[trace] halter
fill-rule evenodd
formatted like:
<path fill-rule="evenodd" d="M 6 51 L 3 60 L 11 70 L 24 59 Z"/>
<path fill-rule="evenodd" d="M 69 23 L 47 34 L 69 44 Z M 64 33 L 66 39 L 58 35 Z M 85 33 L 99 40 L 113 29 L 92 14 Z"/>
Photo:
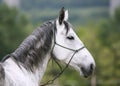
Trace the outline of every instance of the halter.
<path fill-rule="evenodd" d="M 63 48 L 74 52 L 69 61 L 68 60 L 68 64 L 66 64 L 66 65 L 62 70 L 62 68 L 58 62 L 57 62 L 56 58 L 53 58 L 54 60 L 57 64 L 61 70 L 54 78 L 46 82 L 45 84 L 39 86 L 45 86 L 49 84 L 52 84 L 56 79 L 60 77 L 60 76 L 68 67 L 75 54 L 81 50 L 85 48 L 85 46 L 82 46 L 81 48 L 74 50 L 76 49 L 69 48 L 62 45 L 56 42 L 55 29 L 56 31 L 56 21 L 54 21 L 54 26 L 53 33 L 54 41 L 53 39 L 54 43 L 54 44 L 52 48 L 51 53 L 52 53 L 55 46 L 56 45 Z"/>

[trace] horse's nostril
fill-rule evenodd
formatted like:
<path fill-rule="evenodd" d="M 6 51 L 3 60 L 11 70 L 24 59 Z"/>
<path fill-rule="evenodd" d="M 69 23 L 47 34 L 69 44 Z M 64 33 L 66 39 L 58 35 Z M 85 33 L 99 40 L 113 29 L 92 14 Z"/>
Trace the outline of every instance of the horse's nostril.
<path fill-rule="evenodd" d="M 94 65 L 92 64 L 90 64 L 90 70 L 93 70 L 94 68 L 93 69 Z"/>
<path fill-rule="evenodd" d="M 82 72 L 84 69 L 82 66 L 81 68 Z"/>
<path fill-rule="evenodd" d="M 95 68 L 94 64 L 90 64 L 90 68 L 89 73 L 92 74 L 93 74 Z"/>

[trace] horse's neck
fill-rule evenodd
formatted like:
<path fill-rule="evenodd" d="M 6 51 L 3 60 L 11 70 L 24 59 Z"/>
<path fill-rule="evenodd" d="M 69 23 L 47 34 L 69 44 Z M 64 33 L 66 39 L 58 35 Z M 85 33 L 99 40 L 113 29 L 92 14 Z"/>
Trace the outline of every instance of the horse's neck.
<path fill-rule="evenodd" d="M 50 58 L 50 55 L 46 55 L 46 56 L 43 60 L 42 64 L 39 65 L 39 68 L 36 68 L 36 70 L 34 70 L 34 72 L 29 71 L 24 68 L 25 67 L 20 66 L 19 68 L 18 64 L 17 66 L 15 61 L 14 63 L 14 60 L 10 58 L 8 59 L 3 63 L 4 67 L 5 74 L 6 78 L 6 85 L 4 86 L 9 86 L 12 82 L 12 86 L 39 86 L 41 80 L 45 72 L 48 62 Z"/>
<path fill-rule="evenodd" d="M 47 55 L 45 59 L 43 60 L 43 64 L 40 65 L 38 72 L 39 78 L 39 80 L 40 82 L 44 74 L 47 67 L 48 62 L 50 58 L 50 55 Z"/>
<path fill-rule="evenodd" d="M 10 80 L 20 85 L 9 85 L 12 86 L 38 86 L 38 85 L 42 78 L 46 69 L 48 61 L 49 61 L 51 54 L 51 50 L 53 43 L 53 32 L 52 27 L 53 29 L 53 24 L 49 22 L 47 23 L 41 27 L 35 30 L 31 35 L 27 37 L 17 49 L 12 53 L 13 57 L 13 59 L 10 58 L 8 59 L 4 62 L 5 66 L 4 66 L 6 77 L 8 77 L 8 80 Z M 51 24 L 48 24 L 49 23 Z M 24 85 L 21 85 L 22 84 Z"/>

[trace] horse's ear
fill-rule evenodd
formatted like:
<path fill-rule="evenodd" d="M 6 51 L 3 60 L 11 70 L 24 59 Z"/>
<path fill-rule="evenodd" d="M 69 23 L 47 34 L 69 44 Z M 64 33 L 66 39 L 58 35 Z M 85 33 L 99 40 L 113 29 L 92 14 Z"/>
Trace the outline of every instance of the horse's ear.
<path fill-rule="evenodd" d="M 69 16 L 68 15 L 68 10 L 66 10 L 65 13 L 64 21 L 67 21 Z"/>
<path fill-rule="evenodd" d="M 58 20 L 60 25 L 64 22 L 62 21 L 67 21 L 68 19 L 68 10 L 65 11 L 63 6 L 61 10 L 60 9 L 59 19 Z"/>
<path fill-rule="evenodd" d="M 60 11 L 59 17 L 58 21 L 59 19 L 59 24 L 61 25 L 64 20 L 65 14 L 64 7 L 62 7 Z"/>

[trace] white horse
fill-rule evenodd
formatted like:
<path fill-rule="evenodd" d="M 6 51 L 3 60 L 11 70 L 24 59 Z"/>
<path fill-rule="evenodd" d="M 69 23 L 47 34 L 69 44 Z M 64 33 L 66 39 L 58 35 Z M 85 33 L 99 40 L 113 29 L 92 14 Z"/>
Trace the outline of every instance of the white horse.
<path fill-rule="evenodd" d="M 65 64 L 69 64 L 71 66 L 76 70 L 79 71 L 81 76 L 86 77 L 91 76 L 95 68 L 95 64 L 94 60 L 92 56 L 81 41 L 73 30 L 71 24 L 67 21 L 68 19 L 68 11 L 64 11 L 64 8 L 62 8 L 60 12 L 59 16 L 56 20 L 52 21 L 45 22 L 42 26 L 37 28 L 32 34 L 28 36 L 14 52 L 4 57 L 0 64 L 0 86 L 39 86 L 41 80 L 43 76 L 50 58 L 54 58 L 65 63 Z"/>

